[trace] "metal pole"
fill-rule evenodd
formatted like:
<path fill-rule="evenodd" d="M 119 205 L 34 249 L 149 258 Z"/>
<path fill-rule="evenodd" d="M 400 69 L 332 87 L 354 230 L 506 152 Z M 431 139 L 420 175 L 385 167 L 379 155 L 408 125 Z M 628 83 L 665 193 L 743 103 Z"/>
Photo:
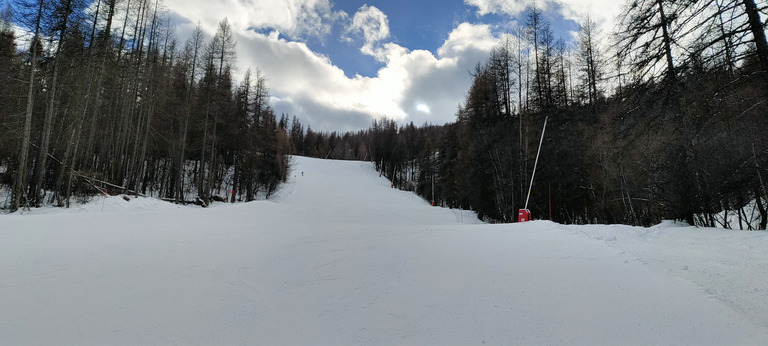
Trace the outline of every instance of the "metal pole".
<path fill-rule="evenodd" d="M 545 132 L 548 119 L 548 115 L 545 119 L 545 122 L 543 128 L 539 146 L 534 166 L 532 174 L 531 183 L 530 183 L 528 192 L 524 209 L 527 209 L 528 204 L 534 179 L 537 166 L 541 149 L 543 143 L 544 135 Z"/>

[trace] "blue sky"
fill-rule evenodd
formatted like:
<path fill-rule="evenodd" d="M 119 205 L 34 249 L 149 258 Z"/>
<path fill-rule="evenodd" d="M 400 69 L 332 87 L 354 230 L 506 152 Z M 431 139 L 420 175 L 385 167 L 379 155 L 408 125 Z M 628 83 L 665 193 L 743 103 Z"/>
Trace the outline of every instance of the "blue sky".
<path fill-rule="evenodd" d="M 525 22 L 525 12 L 515 15 L 490 13 L 481 16 L 477 14 L 476 7 L 468 5 L 462 0 L 375 0 L 371 1 L 349 0 L 333 1 L 334 8 L 349 13 L 354 13 L 363 5 L 374 6 L 388 16 L 392 42 L 412 50 L 421 49 L 435 53 L 447 38 L 450 32 L 460 23 L 467 22 L 493 24 L 495 33 L 507 32 L 513 24 Z M 344 26 L 335 25 L 329 38 L 309 38 L 306 42 L 310 49 L 326 55 L 350 77 L 356 74 L 373 77 L 384 64 L 362 55 L 356 42 L 345 42 L 339 38 L 344 35 Z M 570 31 L 578 31 L 579 24 L 573 20 L 565 19 L 556 7 L 561 5 L 555 5 L 544 14 L 556 33 L 556 37 L 561 37 L 569 42 L 572 38 Z"/>
<path fill-rule="evenodd" d="M 434 52 L 441 46 L 455 25 L 466 20 L 470 16 L 474 16 L 468 6 L 464 5 L 462 0 L 428 1 L 398 0 L 386 1 L 379 0 L 373 1 L 343 0 L 335 2 L 337 8 L 348 13 L 354 13 L 363 5 L 375 6 L 388 16 L 391 34 L 391 41 L 412 50 L 422 49 Z M 316 51 L 324 52 L 351 77 L 356 73 L 366 76 L 374 76 L 382 65 L 371 58 L 362 57 L 359 51 L 359 47 L 353 42 L 344 42 L 331 38 L 324 46 L 310 41 L 310 48 Z M 338 28 L 337 33 L 341 34 L 344 28 Z"/>
<path fill-rule="evenodd" d="M 238 43 L 238 70 L 241 74 L 248 68 L 259 68 L 267 78 L 275 111 L 297 117 L 305 124 L 322 131 L 343 131 L 367 128 L 374 119 L 385 117 L 404 122 L 441 124 L 454 121 L 456 108 L 463 101 L 471 82 L 470 70 L 479 62 L 483 62 L 504 33 L 524 22 L 525 10 L 533 1 L 501 0 L 227 0 L 165 0 L 166 6 L 178 22 L 181 41 L 198 21 L 209 34 L 213 34 L 219 21 L 226 17 L 234 29 Z M 544 10 L 545 17 L 551 23 L 555 36 L 570 40 L 578 29 L 578 22 L 589 15 L 605 28 L 611 29 L 611 20 L 618 12 L 620 2 L 612 0 L 538 0 L 536 5 Z"/>

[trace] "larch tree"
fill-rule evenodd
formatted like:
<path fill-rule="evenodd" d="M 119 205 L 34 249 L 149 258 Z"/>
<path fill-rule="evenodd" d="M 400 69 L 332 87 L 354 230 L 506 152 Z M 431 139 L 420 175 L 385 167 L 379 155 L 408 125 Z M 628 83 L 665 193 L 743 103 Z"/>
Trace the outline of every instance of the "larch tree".
<path fill-rule="evenodd" d="M 199 23 L 186 41 L 183 53 L 182 69 L 186 74 L 184 83 L 186 90 L 184 97 L 184 114 L 182 119 L 179 123 L 179 147 L 177 159 L 176 184 L 176 191 L 174 198 L 177 203 L 184 200 L 184 191 L 183 187 L 187 149 L 187 143 L 194 96 L 196 95 L 197 71 L 199 67 L 200 59 L 204 42 L 204 34 Z"/>
<path fill-rule="evenodd" d="M 602 97 L 602 92 L 598 87 L 598 82 L 603 78 L 603 59 L 598 44 L 598 37 L 599 33 L 596 25 L 589 16 L 581 26 L 578 36 L 578 57 L 581 85 L 581 98 L 591 105 L 595 103 L 598 99 Z"/>
<path fill-rule="evenodd" d="M 35 5 L 29 4 L 33 14 L 26 18 L 32 18 L 32 22 L 33 34 L 29 51 L 30 52 L 29 67 L 28 87 L 24 127 L 21 142 L 21 148 L 17 175 L 15 181 L 13 195 L 13 201 L 11 209 L 16 210 L 21 207 L 21 201 L 23 194 L 28 196 L 27 183 L 28 179 L 27 174 L 27 162 L 29 154 L 29 146 L 31 142 L 31 130 L 34 104 L 35 76 L 37 69 L 38 52 L 42 49 L 39 46 L 42 27 L 41 28 L 45 5 L 45 0 L 37 0 Z M 30 203 L 28 199 L 25 203 Z"/>
<path fill-rule="evenodd" d="M 677 64 L 675 60 L 675 47 L 679 47 L 679 41 L 683 27 L 677 22 L 692 5 L 694 1 L 646 0 L 636 0 L 628 3 L 623 10 L 623 14 L 620 18 L 620 29 L 618 33 L 621 56 L 630 59 L 631 68 L 640 80 L 657 79 L 664 79 L 672 85 L 677 84 Z"/>
<path fill-rule="evenodd" d="M 229 75 L 229 69 L 234 63 L 236 56 L 234 35 L 227 19 L 226 18 L 220 22 L 216 33 L 205 51 L 206 71 L 203 80 L 205 86 L 203 90 L 206 98 L 205 113 L 205 127 L 203 141 L 203 156 L 201 168 L 205 167 L 205 153 L 208 151 L 210 157 L 208 161 L 208 169 L 199 179 L 199 195 L 205 204 L 209 205 L 212 185 L 216 177 L 216 164 L 218 157 L 216 150 L 217 127 L 220 115 L 223 88 L 231 88 L 231 84 L 223 83 L 227 82 L 231 83 L 231 80 L 226 80 Z M 208 126 L 209 120 L 212 126 L 210 144 L 210 150 L 205 149 L 208 141 Z"/>
<path fill-rule="evenodd" d="M 47 95 L 47 99 L 45 115 L 38 156 L 32 178 L 31 193 L 32 204 L 38 206 L 42 203 L 43 194 L 42 196 L 43 182 L 47 172 L 47 166 L 50 146 L 51 134 L 53 130 L 54 119 L 57 107 L 56 102 L 59 73 L 62 65 L 60 54 L 66 42 L 67 34 L 71 24 L 72 16 L 82 8 L 83 4 L 80 0 L 58 0 L 53 3 L 50 26 L 50 34 L 54 35 L 57 40 L 55 51 L 52 61 L 52 75 L 46 86 L 45 91 Z"/>

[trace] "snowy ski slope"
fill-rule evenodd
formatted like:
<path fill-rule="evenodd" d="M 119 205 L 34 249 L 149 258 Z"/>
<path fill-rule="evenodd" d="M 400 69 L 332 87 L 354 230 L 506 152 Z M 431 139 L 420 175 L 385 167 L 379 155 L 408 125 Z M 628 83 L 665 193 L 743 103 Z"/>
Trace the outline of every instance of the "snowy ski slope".
<path fill-rule="evenodd" d="M 220 204 L 208 209 L 180 207 L 149 199 L 103 198 L 69 210 L 55 209 L 36 210 L 30 215 L 0 215 L 0 345 L 134 345 L 139 344 L 230 345 L 466 345 L 475 344 L 768 345 L 768 233 L 687 228 L 669 222 L 649 229 L 620 226 L 564 226 L 544 221 L 506 225 L 479 224 L 470 214 L 434 207 L 410 193 L 395 190 L 367 163 L 295 158 L 292 178 L 274 200 L 231 205 Z"/>

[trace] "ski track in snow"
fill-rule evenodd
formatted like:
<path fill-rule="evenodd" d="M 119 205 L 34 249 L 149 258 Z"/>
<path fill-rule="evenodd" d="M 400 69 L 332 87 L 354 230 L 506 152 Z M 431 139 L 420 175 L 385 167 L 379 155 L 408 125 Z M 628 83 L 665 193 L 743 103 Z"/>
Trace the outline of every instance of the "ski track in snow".
<path fill-rule="evenodd" d="M 0 215 L 0 345 L 269 344 L 292 345 L 340 345 L 595 344 L 746 345 L 768 344 L 768 233 L 694 228 L 668 222 L 652 228 L 621 226 L 564 226 L 545 221 L 500 225 L 480 224 L 472 213 L 433 207 L 412 193 L 395 190 L 366 162 L 327 161 L 297 157 L 292 177 L 273 200 L 239 204 L 216 204 L 211 208 L 181 207 L 150 199 L 101 198 L 75 208 L 34 210 L 31 215 Z"/>

